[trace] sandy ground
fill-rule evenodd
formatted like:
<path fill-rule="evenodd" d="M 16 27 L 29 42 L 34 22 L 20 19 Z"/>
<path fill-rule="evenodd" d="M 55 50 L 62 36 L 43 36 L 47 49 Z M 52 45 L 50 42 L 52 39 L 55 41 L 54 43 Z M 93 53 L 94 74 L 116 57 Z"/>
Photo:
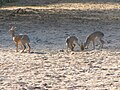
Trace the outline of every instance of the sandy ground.
<path fill-rule="evenodd" d="M 80 8 L 75 9 L 74 4 L 71 8 L 73 9 L 67 8 L 71 6 L 69 3 L 66 7 L 62 4 L 61 9 L 55 8 L 59 5 L 53 7 L 53 5 L 46 9 L 46 7 L 42 7 L 36 10 L 30 9 L 26 9 L 26 12 L 20 12 L 16 13 L 15 11 L 3 10 L 3 8 L 0 12 L 0 46 L 1 44 L 0 51 L 0 90 L 120 90 L 120 31 L 120 8 L 119 4 L 115 4 L 111 9 L 107 8 L 99 9 L 99 10 L 95 7 L 91 5 L 88 9 L 84 10 Z M 65 40 L 68 36 L 73 35 L 77 36 L 79 38 L 79 42 L 84 42 L 87 36 L 94 31 L 100 31 L 105 34 L 104 39 L 105 42 L 103 50 L 99 50 L 97 46 L 95 50 L 91 50 L 91 45 L 88 50 L 82 51 L 80 49 L 77 45 L 75 51 L 66 53 L 66 47 Z M 24 33 L 29 35 L 31 42 L 31 46 L 32 48 L 31 53 L 25 53 L 15 52 L 15 46 L 11 36 L 8 33 L 8 31 L 12 25 L 17 27 L 16 33 Z"/>

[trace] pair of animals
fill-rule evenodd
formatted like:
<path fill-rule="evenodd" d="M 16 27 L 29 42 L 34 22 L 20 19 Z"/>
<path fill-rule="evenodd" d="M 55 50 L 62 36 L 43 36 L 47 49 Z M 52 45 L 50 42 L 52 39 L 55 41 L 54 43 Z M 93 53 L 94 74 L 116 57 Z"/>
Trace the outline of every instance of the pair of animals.
<path fill-rule="evenodd" d="M 95 43 L 96 37 L 98 39 L 100 43 L 100 46 L 102 49 L 104 41 L 102 39 L 104 35 L 102 32 L 98 31 L 97 31 L 93 33 L 88 36 L 86 42 L 85 43 L 80 45 L 78 42 L 78 38 L 74 36 L 70 36 L 70 37 L 66 39 L 67 49 L 69 48 L 70 49 L 73 51 L 77 43 L 81 48 L 81 50 L 84 50 L 85 47 L 89 48 L 88 47 L 88 46 L 92 40 L 93 44 L 93 49 L 95 49 Z M 29 35 L 26 35 L 22 34 L 24 35 L 20 34 L 22 35 L 18 34 L 20 35 L 15 35 L 15 33 L 16 27 L 14 27 L 12 26 L 10 30 L 9 31 L 9 32 L 12 36 L 14 43 L 15 41 L 16 48 L 16 52 L 18 52 L 18 45 L 20 45 L 22 49 L 22 51 L 23 53 L 26 48 L 26 44 L 28 47 L 28 51 L 30 54 L 30 48 L 31 50 L 30 44 L 30 40 L 28 36 Z"/>
<path fill-rule="evenodd" d="M 88 47 L 91 41 L 93 44 L 93 49 L 95 49 L 95 43 L 98 39 L 100 46 L 100 48 L 103 48 L 104 41 L 102 39 L 104 35 L 105 34 L 99 31 L 95 31 L 97 32 L 94 32 L 88 36 L 85 42 L 86 43 L 81 43 L 81 46 L 78 42 L 78 38 L 75 36 L 71 36 L 66 39 L 67 51 L 69 48 L 72 52 L 73 51 L 77 43 L 77 45 L 79 45 L 82 51 L 86 48 L 88 48 Z"/>

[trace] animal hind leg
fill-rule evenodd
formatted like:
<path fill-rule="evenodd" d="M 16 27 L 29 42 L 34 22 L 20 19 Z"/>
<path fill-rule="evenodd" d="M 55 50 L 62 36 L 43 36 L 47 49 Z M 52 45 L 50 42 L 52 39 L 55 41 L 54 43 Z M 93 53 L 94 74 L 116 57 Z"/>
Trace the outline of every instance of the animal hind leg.
<path fill-rule="evenodd" d="M 105 43 L 101 38 L 100 40 L 100 48 L 103 48 L 103 44 Z"/>
<path fill-rule="evenodd" d="M 67 51 L 69 48 L 72 52 L 73 51 L 73 47 L 71 43 L 68 43 L 67 46 Z"/>
<path fill-rule="evenodd" d="M 28 48 L 29 54 L 31 49 L 31 48 L 29 43 L 27 43 L 27 45 L 29 49 Z"/>
<path fill-rule="evenodd" d="M 26 48 L 25 44 L 23 44 L 22 47 L 23 48 L 22 53 L 23 53 Z"/>

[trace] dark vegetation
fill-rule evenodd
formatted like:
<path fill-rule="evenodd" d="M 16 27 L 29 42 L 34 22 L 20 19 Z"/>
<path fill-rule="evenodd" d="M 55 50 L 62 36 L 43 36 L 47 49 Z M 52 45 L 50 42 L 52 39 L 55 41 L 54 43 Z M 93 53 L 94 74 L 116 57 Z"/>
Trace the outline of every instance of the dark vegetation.
<path fill-rule="evenodd" d="M 8 10 L 0 10 L 0 20 L 6 21 L 4 20 L 11 21 L 29 21 L 31 20 L 32 22 L 37 20 L 43 22 L 43 21 L 48 22 L 46 21 L 56 22 L 60 20 L 66 20 L 68 19 L 73 21 L 78 21 L 78 20 L 82 22 L 91 21 L 113 21 L 120 21 L 120 10 L 118 9 L 102 10 L 75 10 L 59 9 L 60 8 L 56 9 L 55 8 L 51 9 L 42 9 L 26 8 L 16 8 L 18 9 Z M 67 3 L 119 3 L 120 1 L 118 0 L 0 0 L 0 5 L 2 6 L 6 5 L 4 6 L 42 6 L 50 4 L 54 4 Z"/>
<path fill-rule="evenodd" d="M 8 7 L 10 5 L 11 6 L 42 6 L 52 4 L 66 3 L 120 3 L 120 0 L 0 0 L 0 6 L 2 6 L 6 4 L 7 4 Z M 9 5 L 7 3 L 11 3 Z M 15 2 L 17 3 L 12 3 Z"/>
<path fill-rule="evenodd" d="M 0 6 L 2 6 L 6 4 L 6 3 L 10 3 L 18 1 L 19 0 L 0 0 Z"/>

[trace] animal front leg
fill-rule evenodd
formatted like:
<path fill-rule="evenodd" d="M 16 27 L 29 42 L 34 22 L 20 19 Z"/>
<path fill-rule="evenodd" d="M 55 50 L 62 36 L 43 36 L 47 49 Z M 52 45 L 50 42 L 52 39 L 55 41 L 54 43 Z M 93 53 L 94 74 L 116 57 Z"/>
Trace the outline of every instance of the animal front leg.
<path fill-rule="evenodd" d="M 68 53 L 69 48 L 69 44 L 67 43 L 66 42 L 67 49 L 66 47 L 67 51 Z"/>
<path fill-rule="evenodd" d="M 16 52 L 18 52 L 18 43 L 16 43 Z"/>
<path fill-rule="evenodd" d="M 93 51 L 95 48 L 95 41 L 93 39 Z"/>
<path fill-rule="evenodd" d="M 71 51 L 73 51 L 75 46 L 75 44 L 72 44 L 71 47 Z"/>
<path fill-rule="evenodd" d="M 90 42 L 85 42 L 83 45 L 85 49 L 89 49 L 88 48 Z"/>
<path fill-rule="evenodd" d="M 100 48 L 103 48 L 103 44 L 105 43 L 101 38 L 100 40 Z"/>

